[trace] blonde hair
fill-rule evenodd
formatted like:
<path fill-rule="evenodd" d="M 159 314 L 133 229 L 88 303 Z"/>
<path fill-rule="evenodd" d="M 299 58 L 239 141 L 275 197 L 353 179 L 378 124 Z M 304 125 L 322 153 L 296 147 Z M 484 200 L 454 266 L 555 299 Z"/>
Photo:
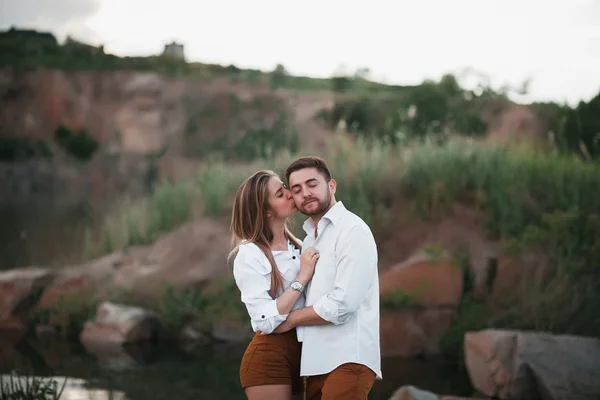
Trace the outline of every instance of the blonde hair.
<path fill-rule="evenodd" d="M 269 211 L 268 192 L 268 183 L 271 178 L 280 178 L 277 174 L 270 170 L 260 170 L 245 180 L 239 187 L 234 200 L 231 222 L 232 240 L 232 249 L 228 257 L 228 265 L 232 265 L 240 245 L 243 241 L 253 243 L 261 249 L 266 256 L 272 266 L 270 296 L 275 299 L 283 287 L 283 278 L 276 264 L 271 251 L 271 246 L 273 235 L 265 214 Z M 288 219 L 285 225 L 285 237 L 300 249 L 300 241 L 290 232 Z"/>

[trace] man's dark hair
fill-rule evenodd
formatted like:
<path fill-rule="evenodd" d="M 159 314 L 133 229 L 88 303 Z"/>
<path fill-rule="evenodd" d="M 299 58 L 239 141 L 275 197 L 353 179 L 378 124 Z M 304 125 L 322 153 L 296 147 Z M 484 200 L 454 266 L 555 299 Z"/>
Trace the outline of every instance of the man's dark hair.
<path fill-rule="evenodd" d="M 310 168 L 316 168 L 318 172 L 322 174 L 328 183 L 331 179 L 331 173 L 325 161 L 321 158 L 317 156 L 305 156 L 307 157 L 302 157 L 296 160 L 289 165 L 285 172 L 286 180 L 289 184 L 289 178 L 292 173 L 303 169 Z"/>

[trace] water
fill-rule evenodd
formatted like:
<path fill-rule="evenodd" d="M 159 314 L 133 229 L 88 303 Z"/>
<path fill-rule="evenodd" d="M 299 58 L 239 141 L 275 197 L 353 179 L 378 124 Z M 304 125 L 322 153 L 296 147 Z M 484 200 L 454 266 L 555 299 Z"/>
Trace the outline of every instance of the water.
<path fill-rule="evenodd" d="M 81 344 L 54 340 L 22 339 L 18 342 L 3 340 L 0 335 L 0 374 L 6 374 L 14 370 L 31 371 L 36 375 L 48 377 L 69 377 L 70 386 L 61 400 L 115 399 L 124 400 L 190 400 L 195 399 L 244 400 L 244 395 L 239 385 L 239 364 L 246 345 L 236 344 L 216 344 L 204 346 L 180 345 L 143 345 L 128 346 L 117 351 L 87 349 Z M 456 364 L 439 359 L 418 359 L 384 358 L 382 368 L 385 380 L 376 382 L 370 395 L 369 400 L 387 400 L 396 389 L 403 385 L 412 385 L 440 394 L 471 395 L 473 391 L 463 368 Z"/>
<path fill-rule="evenodd" d="M 63 201 L 52 199 L 39 199 L 19 202 L 0 203 L 0 271 L 16 267 L 33 266 L 59 267 L 85 261 L 85 237 L 86 227 L 99 227 L 108 206 L 108 202 L 102 202 L 90 203 L 84 200 L 74 201 Z"/>

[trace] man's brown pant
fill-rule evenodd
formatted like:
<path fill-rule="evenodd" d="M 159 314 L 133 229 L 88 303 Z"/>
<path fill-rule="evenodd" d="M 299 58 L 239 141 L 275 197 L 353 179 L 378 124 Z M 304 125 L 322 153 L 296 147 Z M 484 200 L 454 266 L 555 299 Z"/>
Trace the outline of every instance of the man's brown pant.
<path fill-rule="evenodd" d="M 366 400 L 376 378 L 375 373 L 369 368 L 363 365 L 355 363 L 347 363 L 341 365 L 328 374 L 307 377 L 306 382 L 306 400 Z"/>

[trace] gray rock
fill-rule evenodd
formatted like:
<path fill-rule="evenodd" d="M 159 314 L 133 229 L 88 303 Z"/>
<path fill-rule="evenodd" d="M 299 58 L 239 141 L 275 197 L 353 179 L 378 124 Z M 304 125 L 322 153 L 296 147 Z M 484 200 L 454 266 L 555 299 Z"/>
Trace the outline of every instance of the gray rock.
<path fill-rule="evenodd" d="M 476 331 L 465 334 L 465 355 L 468 372 L 474 387 L 488 396 L 497 396 L 502 399 L 557 400 L 600 400 L 600 339 L 588 338 L 566 335 L 554 335 L 545 333 L 493 330 Z"/>
<path fill-rule="evenodd" d="M 116 344 L 128 343 L 149 340 L 156 337 L 160 329 L 160 322 L 157 314 L 151 311 L 136 307 L 117 304 L 110 302 L 103 302 L 98 307 L 94 321 L 88 321 L 80 335 L 80 339 L 83 343 L 90 342 L 104 342 Z"/>
<path fill-rule="evenodd" d="M 392 395 L 389 400 L 438 400 L 438 396 L 436 394 L 426 391 L 417 388 L 409 385 L 410 386 L 403 386 L 396 390 Z"/>

